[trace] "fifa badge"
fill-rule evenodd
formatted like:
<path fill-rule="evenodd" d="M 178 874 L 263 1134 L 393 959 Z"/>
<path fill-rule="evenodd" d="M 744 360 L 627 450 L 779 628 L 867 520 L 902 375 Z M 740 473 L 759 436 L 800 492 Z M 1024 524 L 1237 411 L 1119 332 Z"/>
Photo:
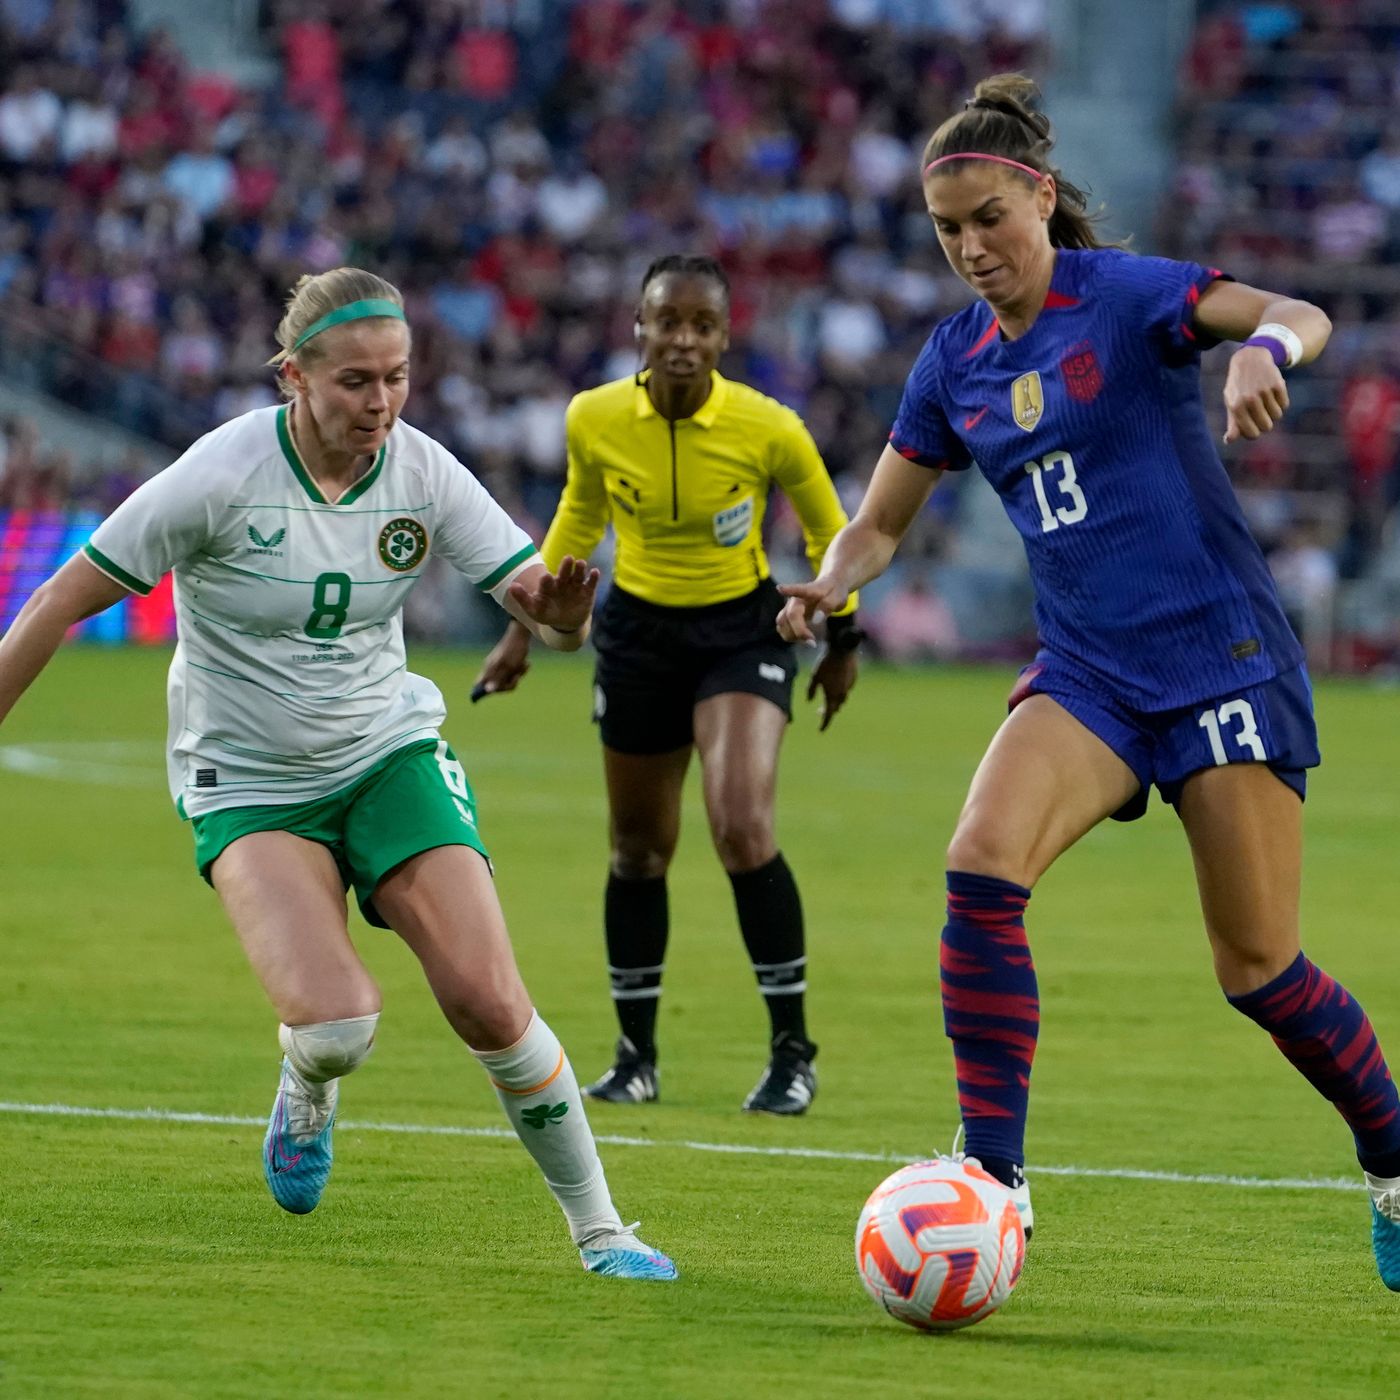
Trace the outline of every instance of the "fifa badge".
<path fill-rule="evenodd" d="M 1011 394 L 1013 421 L 1023 430 L 1029 433 L 1035 429 L 1041 419 L 1044 407 L 1042 383 L 1038 371 L 1032 371 L 1013 382 Z"/>

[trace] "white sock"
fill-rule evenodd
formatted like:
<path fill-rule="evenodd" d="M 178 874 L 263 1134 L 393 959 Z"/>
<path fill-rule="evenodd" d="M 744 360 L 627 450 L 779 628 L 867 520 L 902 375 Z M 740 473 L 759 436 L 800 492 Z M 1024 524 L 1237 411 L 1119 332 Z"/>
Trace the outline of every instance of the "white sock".
<path fill-rule="evenodd" d="M 513 1045 L 500 1051 L 472 1052 L 488 1074 L 513 1127 L 542 1172 L 546 1182 L 566 1216 L 576 1245 L 596 1234 L 620 1231 L 622 1222 L 613 1204 L 573 1070 L 556 1036 L 535 1012 L 523 1036 Z"/>

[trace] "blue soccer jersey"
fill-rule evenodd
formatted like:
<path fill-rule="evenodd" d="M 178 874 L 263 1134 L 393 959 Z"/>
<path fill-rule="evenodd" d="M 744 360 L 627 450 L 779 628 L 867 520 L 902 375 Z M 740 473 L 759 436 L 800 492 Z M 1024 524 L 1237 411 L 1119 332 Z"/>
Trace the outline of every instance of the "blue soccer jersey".
<path fill-rule="evenodd" d="M 890 440 L 907 459 L 930 468 L 963 469 L 975 462 L 997 491 L 1026 546 L 1036 597 L 1036 620 L 1043 645 L 1093 672 L 1110 691 L 1142 711 L 1170 710 L 1269 679 L 1303 660 L 1260 551 L 1251 536 L 1207 427 L 1199 387 L 1199 353 L 1213 343 L 1191 326 L 1199 293 L 1222 273 L 1193 264 L 1106 250 L 1058 250 L 1046 306 L 1026 334 L 1011 342 L 1001 337 L 991 308 L 980 302 L 939 323 L 912 368 Z"/>

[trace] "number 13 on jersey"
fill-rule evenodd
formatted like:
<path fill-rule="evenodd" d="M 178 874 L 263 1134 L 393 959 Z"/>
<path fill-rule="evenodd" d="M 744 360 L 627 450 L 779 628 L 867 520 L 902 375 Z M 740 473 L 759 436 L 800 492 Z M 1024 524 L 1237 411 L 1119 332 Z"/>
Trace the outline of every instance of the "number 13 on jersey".
<path fill-rule="evenodd" d="M 1078 483 L 1072 457 L 1065 451 L 1052 451 L 1039 459 L 1025 464 L 1025 471 L 1030 475 L 1040 512 L 1043 532 L 1050 532 L 1064 525 L 1074 524 L 1083 520 L 1088 512 L 1087 502 Z"/>

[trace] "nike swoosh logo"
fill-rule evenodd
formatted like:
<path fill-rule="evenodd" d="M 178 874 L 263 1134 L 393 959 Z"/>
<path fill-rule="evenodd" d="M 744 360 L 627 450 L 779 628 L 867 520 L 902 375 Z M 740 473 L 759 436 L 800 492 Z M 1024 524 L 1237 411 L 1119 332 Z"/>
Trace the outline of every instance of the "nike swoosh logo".
<path fill-rule="evenodd" d="M 979 412 L 964 419 L 963 426 L 964 431 L 970 431 L 975 428 L 988 411 L 988 407 L 984 406 Z"/>
<path fill-rule="evenodd" d="M 269 1147 L 272 1169 L 274 1174 L 282 1174 L 292 1169 L 302 1158 L 304 1152 L 298 1152 L 289 1159 L 279 1161 L 278 1148 L 285 1121 L 285 1099 L 279 1094 L 277 1105 L 277 1121 Z"/>

